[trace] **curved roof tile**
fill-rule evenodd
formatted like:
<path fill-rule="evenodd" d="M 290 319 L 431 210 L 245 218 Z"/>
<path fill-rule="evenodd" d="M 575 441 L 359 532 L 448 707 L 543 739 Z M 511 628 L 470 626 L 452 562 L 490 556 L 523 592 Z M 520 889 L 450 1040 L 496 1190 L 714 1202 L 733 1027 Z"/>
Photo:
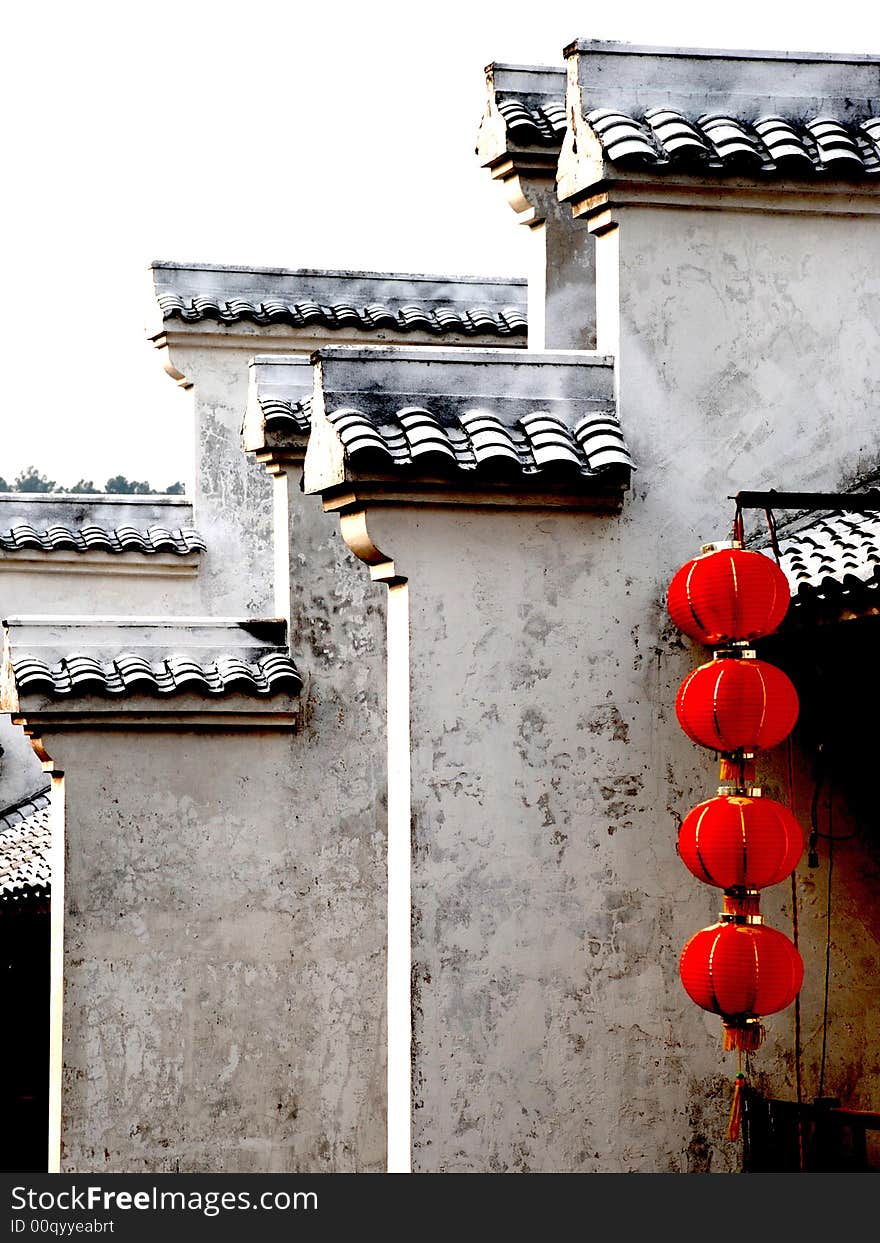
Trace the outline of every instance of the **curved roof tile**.
<path fill-rule="evenodd" d="M 50 857 L 51 836 L 49 788 L 35 794 L 0 813 L 0 897 L 8 899 L 34 890 L 48 892 L 51 880 Z"/>
<path fill-rule="evenodd" d="M 376 416 L 348 407 L 329 412 L 327 417 L 336 430 L 348 456 L 353 459 L 364 453 L 381 453 L 396 467 L 410 467 L 431 454 L 457 470 L 469 471 L 506 462 L 515 464 L 523 475 L 532 475 L 544 471 L 573 469 L 584 475 L 596 474 L 610 467 L 635 468 L 616 416 L 612 411 L 582 419 L 573 434 L 563 420 L 543 408 L 525 412 L 510 428 L 488 408 L 468 409 L 458 414 L 408 406 Z"/>
<path fill-rule="evenodd" d="M 291 401 L 276 397 L 261 397 L 258 402 L 264 417 L 266 430 L 275 431 L 291 431 L 304 433 L 309 431 L 311 419 L 311 398 L 306 398 L 300 401 Z"/>
<path fill-rule="evenodd" d="M 816 518 L 788 534 L 780 533 L 778 539 L 781 566 L 788 580 L 794 608 L 836 609 L 854 613 L 880 609 L 880 513 L 861 514 L 843 511 L 833 511 Z M 765 538 L 761 551 L 772 557 Z"/>
<path fill-rule="evenodd" d="M 871 117 L 857 123 L 846 123 L 825 114 L 802 121 L 769 114 L 750 121 L 729 113 L 704 114 L 694 119 L 669 106 L 649 107 L 639 116 L 602 108 L 591 110 L 586 117 L 610 163 L 638 162 L 657 168 L 690 160 L 721 171 L 734 171 L 745 164 L 754 166 L 764 174 L 779 173 L 830 174 L 836 176 L 868 176 L 880 173 L 880 117 Z"/>
<path fill-rule="evenodd" d="M 213 696 L 241 691 L 260 696 L 268 696 L 283 690 L 295 693 L 301 689 L 302 680 L 292 659 L 283 653 L 271 652 L 247 662 L 233 655 L 222 655 L 200 662 L 190 657 L 173 654 L 149 661 L 135 653 L 122 652 L 107 660 L 74 652 L 52 664 L 34 657 L 28 657 L 12 662 L 16 685 L 21 693 L 43 693 L 52 697 L 61 697 L 94 694 L 118 697 L 139 691 L 163 696 L 193 691 Z"/>
<path fill-rule="evenodd" d="M 566 127 L 566 111 L 564 98 L 535 102 L 511 95 L 497 98 L 497 107 L 505 122 L 509 139 L 517 146 L 541 145 L 557 147 L 561 145 Z"/>
<path fill-rule="evenodd" d="M 190 296 L 165 291 L 157 296 L 164 320 L 176 318 L 188 323 L 211 319 L 227 324 L 247 319 L 259 325 L 285 323 L 298 327 L 319 324 L 332 330 L 350 327 L 368 332 L 383 327 L 392 327 L 400 331 L 424 331 L 436 334 L 457 333 L 468 335 L 512 335 L 527 333 L 527 319 L 523 309 L 513 305 L 495 309 L 476 306 L 464 309 L 443 305 L 406 304 L 396 308 L 381 304 L 357 305 L 349 303 L 320 304 L 310 301 L 284 301 L 280 299 L 253 301 L 242 298 L 226 299 Z"/>
<path fill-rule="evenodd" d="M 145 554 L 172 553 L 182 556 L 206 550 L 205 542 L 195 529 L 188 527 L 172 530 L 158 526 L 151 526 L 143 530 L 127 525 L 121 525 L 109 530 L 93 524 L 73 528 L 56 524 L 41 532 L 29 523 L 19 523 L 0 533 L 0 549 L 9 552 L 28 550 L 38 550 L 46 552 L 73 551 L 84 553 L 91 551 L 104 551 L 117 554 L 135 552 Z"/>

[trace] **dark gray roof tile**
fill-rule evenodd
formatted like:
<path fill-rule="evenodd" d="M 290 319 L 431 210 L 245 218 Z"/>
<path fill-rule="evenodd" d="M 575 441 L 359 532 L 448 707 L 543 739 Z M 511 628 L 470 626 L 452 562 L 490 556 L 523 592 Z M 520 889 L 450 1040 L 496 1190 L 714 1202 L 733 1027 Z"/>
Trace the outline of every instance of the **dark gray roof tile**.
<path fill-rule="evenodd" d="M 7 900 L 34 890 L 48 892 L 51 880 L 50 858 L 51 832 L 49 787 L 0 812 L 0 896 Z"/>
<path fill-rule="evenodd" d="M 332 330 L 348 327 L 367 332 L 382 327 L 392 327 L 400 331 L 420 330 L 439 335 L 452 332 L 468 335 L 493 334 L 502 336 L 528 332 L 525 310 L 513 306 L 495 310 L 477 307 L 461 310 L 451 307 L 429 307 L 410 304 L 395 309 L 377 306 L 359 307 L 342 304 L 321 305 L 305 303 L 274 304 L 269 311 L 265 304 L 237 299 L 224 302 L 201 298 L 188 299 L 179 295 L 164 294 L 158 300 L 165 320 L 177 317 L 188 323 L 209 319 L 228 324 L 247 319 L 257 324 L 284 323 L 297 327 L 319 324 Z"/>
<path fill-rule="evenodd" d="M 486 67 L 486 104 L 477 137 L 477 153 L 483 165 L 493 167 L 496 163 L 521 151 L 528 166 L 551 169 L 563 142 L 567 126 L 565 93 L 566 77 L 564 69 L 546 66 L 511 65 L 496 62 Z"/>
<path fill-rule="evenodd" d="M 529 98 L 500 94 L 496 96 L 498 110 L 504 118 L 510 142 L 517 146 L 539 145 L 553 147 L 560 147 L 566 128 L 566 114 L 564 96 L 554 99 Z"/>
<path fill-rule="evenodd" d="M 450 335 L 511 337 L 527 334 L 525 282 L 517 279 L 386 274 L 382 273 L 228 267 L 158 263 L 152 265 L 155 295 L 164 322 L 175 320 L 188 324 L 212 321 L 225 325 L 247 322 L 260 326 L 283 324 L 296 328 L 322 327 L 330 331 L 348 330 L 371 333 L 381 329 L 401 333 L 424 332 L 436 336 Z"/>
<path fill-rule="evenodd" d="M 873 609 L 880 606 L 880 514 L 855 514 L 843 511 L 834 511 L 801 523 L 799 528 L 779 536 L 780 564 L 789 582 L 794 607 L 830 606 L 856 612 L 863 608 Z M 762 551 L 770 555 L 765 540 Z"/>
<path fill-rule="evenodd" d="M 54 524 L 42 532 L 29 523 L 18 523 L 4 532 L 0 531 L 0 549 L 10 552 L 25 550 L 38 550 L 49 552 L 69 550 L 80 552 L 103 551 L 117 554 L 135 552 L 146 554 L 169 553 L 184 555 L 205 550 L 206 545 L 197 531 L 190 527 L 171 530 L 161 527 L 150 527 L 144 530 L 125 525 L 108 530 L 91 524 L 75 529 Z"/>
<path fill-rule="evenodd" d="M 214 695 L 243 691 L 248 694 L 269 695 L 281 690 L 299 692 L 302 681 L 291 658 L 283 654 L 273 653 L 256 659 L 250 665 L 231 655 L 221 655 L 203 664 L 190 658 L 173 654 L 150 662 L 132 653 L 121 652 L 113 658 L 100 660 L 88 655 L 73 653 L 52 664 L 32 657 L 12 662 L 17 687 L 21 693 L 43 693 L 55 697 L 91 694 L 117 696 L 140 692 L 167 695 L 189 691 Z"/>
<path fill-rule="evenodd" d="M 590 111 L 586 118 L 592 128 L 608 161 L 614 164 L 634 163 L 657 169 L 692 164 L 731 173 L 748 165 L 766 175 L 775 173 L 844 176 L 871 176 L 880 172 L 880 118 L 846 124 L 827 115 L 802 122 L 773 115 L 762 116 L 751 122 L 731 114 L 705 114 L 693 117 L 666 106 L 647 108 L 637 116 L 601 108 Z"/>
<path fill-rule="evenodd" d="M 265 698 L 281 692 L 298 694 L 303 682 L 285 643 L 286 625 L 280 621 L 261 623 L 255 628 L 253 623 L 204 620 L 187 622 L 123 619 L 58 618 L 13 618 L 6 622 L 8 659 L 19 696 L 45 696 L 53 699 L 92 696 L 115 699 L 133 695 L 165 697 L 188 693 L 214 697 L 238 693 Z"/>
<path fill-rule="evenodd" d="M 603 475 L 627 481 L 635 465 L 615 412 L 612 361 L 595 355 L 504 355 L 482 351 L 453 356 L 450 352 L 333 350 L 320 350 L 323 412 L 354 472 L 377 468 L 414 476 L 420 473 L 499 475 L 537 481 L 535 477 L 578 479 L 578 489 Z M 309 454 L 315 464 L 326 450 L 311 440 L 306 460 L 307 491 L 322 478 L 322 467 L 309 467 Z"/>
<path fill-rule="evenodd" d="M 0 550 L 10 553 L 25 551 L 130 554 L 153 555 L 163 553 L 185 556 L 206 550 L 204 541 L 192 525 L 192 503 L 185 498 L 165 495 L 18 493 L 2 493 L 0 497 Z"/>
<path fill-rule="evenodd" d="M 288 431 L 304 433 L 309 431 L 311 416 L 311 399 L 307 398 L 297 401 L 277 397 L 258 398 L 266 430 L 273 431 Z"/>
<path fill-rule="evenodd" d="M 452 417 L 423 408 L 407 406 L 397 410 L 386 410 L 381 417 L 370 416 L 362 410 L 345 407 L 329 412 L 328 417 L 350 459 L 365 453 L 382 453 L 395 467 L 410 467 L 429 456 L 465 471 L 512 462 L 521 474 L 572 469 L 589 476 L 609 467 L 635 468 L 615 414 L 609 409 L 595 428 L 588 419 L 578 425 L 578 434 L 571 431 L 562 413 L 528 407 L 507 427 L 492 409 L 470 408 Z"/>

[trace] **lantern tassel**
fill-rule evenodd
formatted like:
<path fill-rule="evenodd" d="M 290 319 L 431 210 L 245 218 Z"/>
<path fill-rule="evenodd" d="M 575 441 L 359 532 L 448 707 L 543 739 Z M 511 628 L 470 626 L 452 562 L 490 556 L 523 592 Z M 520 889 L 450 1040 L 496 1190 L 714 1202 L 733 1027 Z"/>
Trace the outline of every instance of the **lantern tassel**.
<path fill-rule="evenodd" d="M 760 1047 L 764 1039 L 765 1031 L 763 1024 L 756 1021 L 749 1021 L 743 1027 L 724 1023 L 723 1028 L 723 1047 L 725 1051 L 754 1052 Z"/>
<path fill-rule="evenodd" d="M 726 1138 L 732 1141 L 740 1138 L 742 1110 L 742 1097 L 745 1081 L 745 1075 L 740 1071 L 736 1076 L 733 1096 L 726 1133 Z"/>

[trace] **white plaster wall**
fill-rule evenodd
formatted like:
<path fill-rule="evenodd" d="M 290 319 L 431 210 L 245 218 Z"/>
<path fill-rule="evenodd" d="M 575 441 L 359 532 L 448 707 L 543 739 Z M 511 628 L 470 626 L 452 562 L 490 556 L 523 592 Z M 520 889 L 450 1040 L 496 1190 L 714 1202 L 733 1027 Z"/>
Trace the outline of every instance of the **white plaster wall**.
<path fill-rule="evenodd" d="M 865 219 L 634 209 L 620 212 L 620 232 L 600 239 L 600 347 L 618 353 L 622 423 L 639 467 L 621 517 L 418 508 L 371 513 L 371 537 L 409 579 L 412 610 L 415 1032 L 414 1167 L 428 1171 L 728 1172 L 740 1169 L 741 1147 L 724 1139 L 736 1059 L 722 1052 L 720 1020 L 692 1005 L 678 979 L 678 954 L 688 936 L 717 918 L 721 894 L 691 877 L 674 851 L 679 818 L 717 787 L 716 757 L 690 743 L 677 725 L 673 704 L 680 680 L 708 654 L 677 634 L 665 616 L 665 591 L 672 574 L 704 541 L 727 536 L 734 509 L 727 496 L 742 488 L 836 489 L 877 466 L 880 442 L 873 411 L 880 375 L 875 227 Z M 863 836 L 842 858 L 835 933 L 835 1040 L 824 1088 L 855 1107 L 876 1108 L 880 1079 L 875 1040 L 880 948 L 865 893 L 877 865 Z M 803 861 L 798 871 L 801 947 L 808 971 L 801 998 L 805 1098 L 816 1093 L 825 946 L 824 883 Z M 752 1060 L 752 1081 L 772 1095 L 794 1098 L 794 1006 L 767 1019 L 768 1041 Z M 790 884 L 767 891 L 762 906 L 768 921 L 791 935 Z M 795 746 L 794 806 L 804 818 L 811 790 L 808 763 Z M 758 765 L 770 792 L 785 798 L 778 751 Z M 608 319 L 620 276 L 619 324 Z"/>
<path fill-rule="evenodd" d="M 545 222 L 533 230 L 533 261 L 534 273 L 530 273 L 529 286 L 530 348 L 591 350 L 596 348 L 595 240 L 583 221 L 573 221 L 568 206 L 558 202 L 551 182 L 546 188 L 534 189 Z M 543 344 L 534 328 L 543 322 Z"/>
<path fill-rule="evenodd" d="M 1 713 L 0 718 L 0 810 L 5 809 L 47 787 L 51 780 L 43 773 L 41 765 L 31 746 L 30 740 L 19 726 L 13 725 L 9 713 Z"/>
<path fill-rule="evenodd" d="M 367 775 L 344 764 L 320 766 L 311 729 L 300 733 L 141 733 L 121 731 L 43 735 L 53 758 L 66 772 L 66 906 L 62 1171 L 273 1172 L 380 1169 L 384 1158 L 383 928 L 376 911 L 382 853 L 381 815 Z"/>
<path fill-rule="evenodd" d="M 373 516 L 372 536 L 409 579 L 412 605 L 415 1051 L 414 1165 L 421 1171 L 656 1172 L 735 1168 L 736 1152 L 722 1141 L 731 1071 L 720 1050 L 720 1023 L 695 1014 L 677 980 L 677 953 L 689 933 L 712 921 L 720 904 L 708 890 L 688 882 L 675 853 L 675 811 L 682 808 L 683 791 L 711 778 L 712 764 L 680 735 L 671 712 L 675 686 L 690 662 L 678 641 L 659 640 L 661 572 L 615 518 L 569 513 L 419 510 Z"/>
<path fill-rule="evenodd" d="M 289 593 L 278 608 L 290 621 L 292 654 L 304 679 L 301 726 L 294 737 L 243 730 L 234 734 L 77 732 L 45 737 L 49 752 L 66 772 L 68 842 L 63 1169 L 74 1170 L 377 1171 L 385 1161 L 385 904 L 384 588 L 373 586 L 341 539 L 337 520 L 301 494 L 295 475 L 288 480 L 289 511 L 277 535 L 289 565 Z"/>
<path fill-rule="evenodd" d="M 204 612 L 209 615 L 267 617 L 273 615 L 272 507 L 271 480 L 252 456 L 242 453 L 241 428 L 247 401 L 248 359 L 265 344 L 260 339 L 242 342 L 242 348 L 207 348 L 197 340 L 174 347 L 170 354 L 174 365 L 192 384 L 194 456 L 194 521 L 208 548 L 202 555 L 199 584 Z"/>
<path fill-rule="evenodd" d="M 114 563 L 98 566 L 83 560 L 64 564 L 57 554 L 43 553 L 25 568 L 13 559 L 22 554 L 12 554 L 0 564 L 0 596 L 3 617 L 24 615 L 191 616 L 203 615 L 205 595 L 198 568 L 192 573 L 181 573 L 179 563 L 171 562 L 172 554 L 167 554 L 170 564 L 166 573 L 158 573 L 154 558 L 140 557 L 136 554 L 116 554 Z"/>
<path fill-rule="evenodd" d="M 417 332 L 401 335 L 382 330 L 367 337 L 305 333 L 293 338 L 289 330 L 276 327 L 255 328 L 236 337 L 218 331 L 210 345 L 195 331 L 190 339 L 175 337 L 168 349 L 168 364 L 193 385 L 194 481 L 193 487 L 195 524 L 208 546 L 202 557 L 199 585 L 204 611 L 215 615 L 271 617 L 274 606 L 273 563 L 273 510 L 270 478 L 252 455 L 242 452 L 241 431 L 248 395 L 248 362 L 255 354 L 306 354 L 326 344 L 437 346 L 466 348 L 481 344 L 479 339 L 444 336 L 441 343 L 435 335 Z M 502 348 L 523 349 L 522 337 L 486 339 Z"/>

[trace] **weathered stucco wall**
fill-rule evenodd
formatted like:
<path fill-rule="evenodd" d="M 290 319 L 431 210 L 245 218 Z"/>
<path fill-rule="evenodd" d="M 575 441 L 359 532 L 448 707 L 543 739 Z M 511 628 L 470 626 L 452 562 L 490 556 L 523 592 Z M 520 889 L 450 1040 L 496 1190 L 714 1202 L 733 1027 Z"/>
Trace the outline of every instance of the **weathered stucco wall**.
<path fill-rule="evenodd" d="M 338 522 L 301 494 L 295 477 L 274 482 L 290 499 L 290 514 L 279 505 L 278 541 L 290 566 L 288 594 L 269 606 L 290 618 L 293 654 L 303 678 L 300 727 L 293 736 L 250 729 L 230 733 L 177 730 L 103 731 L 88 715 L 107 707 L 106 701 L 82 701 L 75 733 L 43 729 L 46 749 L 66 775 L 65 987 L 62 1116 L 63 1171 L 204 1171 L 381 1170 L 385 1155 L 385 908 L 384 589 L 372 586 L 339 535 Z"/>
<path fill-rule="evenodd" d="M 720 1051 L 720 1025 L 694 1014 L 677 981 L 677 953 L 688 934 L 715 918 L 718 900 L 687 880 L 675 854 L 673 810 L 681 805 L 681 790 L 712 769 L 678 733 L 670 705 L 688 657 L 676 640 L 660 639 L 662 571 L 621 519 L 573 513 L 419 510 L 372 518 L 371 535 L 409 579 L 412 605 L 415 1053 L 414 1166 L 425 1171 L 645 1172 L 702 1169 L 726 1122 L 727 1069 Z M 734 1146 L 717 1144 L 712 1169 L 736 1168 Z"/>
<path fill-rule="evenodd" d="M 174 346 L 170 353 L 174 368 L 192 384 L 194 456 L 193 500 L 196 523 L 208 549 L 202 554 L 199 587 L 205 615 L 267 617 L 273 615 L 272 506 L 271 482 L 261 467 L 241 450 L 241 427 L 247 400 L 248 360 L 256 350 L 272 348 L 256 336 L 241 343 L 240 348 L 210 348 L 197 339 Z"/>
<path fill-rule="evenodd" d="M 723 1139 L 736 1061 L 722 1052 L 720 1020 L 693 1006 L 677 979 L 678 954 L 689 935 L 718 918 L 721 894 L 691 877 L 675 854 L 678 819 L 717 787 L 716 757 L 689 742 L 674 719 L 674 697 L 684 675 L 708 655 L 675 632 L 665 615 L 665 589 L 675 569 L 705 541 L 729 534 L 733 492 L 745 487 L 836 489 L 875 467 L 880 444 L 871 409 L 880 378 L 874 227 L 868 219 L 633 209 L 620 212 L 620 230 L 599 239 L 600 349 L 618 355 L 622 424 L 640 469 L 620 517 L 419 507 L 371 512 L 370 536 L 409 581 L 412 608 L 415 1042 L 414 1163 L 418 1170 L 547 1170 L 601 1172 L 737 1171 L 740 1146 Z M 880 1016 L 874 994 L 880 951 L 864 900 L 865 876 L 877 873 L 869 843 L 852 843 L 840 871 L 835 939 L 835 1034 L 824 1090 L 859 1108 L 877 1107 L 880 1073 L 870 1038 Z M 818 1091 L 825 938 L 824 877 L 809 870 L 799 866 L 800 942 L 808 972 L 801 998 L 805 1097 Z M 754 1082 L 773 1095 L 794 1096 L 794 1007 L 767 1019 L 768 1040 L 752 1061 Z M 791 935 L 791 888 L 786 883 L 764 894 L 767 921 Z M 812 791 L 809 758 L 794 747 L 794 804 L 803 821 Z M 783 751 L 758 765 L 770 793 L 787 797 Z"/>
<path fill-rule="evenodd" d="M 381 1169 L 384 1156 L 383 930 L 375 906 L 382 838 L 374 792 L 364 775 L 339 762 L 334 772 L 316 764 L 314 732 L 307 726 L 303 733 L 155 733 L 95 732 L 43 736 L 54 760 L 66 769 L 66 891 L 64 1045 L 62 1116 L 62 1171 L 277 1171 Z"/>
<path fill-rule="evenodd" d="M 205 594 L 200 578 L 198 559 L 206 554 L 191 554 L 193 564 L 183 567 L 173 554 L 165 554 L 161 567 L 155 559 L 116 556 L 112 563 L 108 558 L 100 565 L 56 559 L 57 554 L 43 553 L 41 562 L 31 560 L 26 569 L 11 559 L 0 567 L 0 598 L 3 618 L 14 615 L 86 614 L 102 616 L 198 616 L 204 614 Z"/>
<path fill-rule="evenodd" d="M 10 715 L 0 713 L 0 809 L 7 808 L 49 785 L 49 778 L 44 775 L 41 765 L 32 748 L 30 741 L 21 728 L 12 724 Z"/>
<path fill-rule="evenodd" d="M 591 350 L 596 348 L 595 241 L 584 221 L 573 221 L 568 205 L 558 202 L 553 181 L 526 183 L 530 201 L 542 223 L 529 227 L 529 348 L 555 350 L 568 349 Z"/>
<path fill-rule="evenodd" d="M 204 612 L 214 615 L 272 616 L 274 605 L 273 550 L 273 509 L 271 481 L 251 454 L 242 453 L 242 424 L 248 397 L 248 361 L 255 355 L 308 353 L 331 340 L 335 344 L 364 344 L 364 334 L 302 332 L 297 335 L 275 326 L 231 333 L 213 324 L 211 333 L 194 331 L 191 336 L 168 334 L 166 367 L 192 385 L 195 474 L 193 492 L 196 524 L 208 547 L 201 560 L 199 587 Z M 436 346 L 438 340 L 426 332 L 411 331 L 403 338 L 408 345 Z M 367 336 L 366 343 L 384 347 L 401 336 L 384 329 Z M 466 348 L 474 344 L 473 339 L 454 334 L 445 344 Z M 521 338 L 509 338 L 512 348 L 521 348 Z"/>

